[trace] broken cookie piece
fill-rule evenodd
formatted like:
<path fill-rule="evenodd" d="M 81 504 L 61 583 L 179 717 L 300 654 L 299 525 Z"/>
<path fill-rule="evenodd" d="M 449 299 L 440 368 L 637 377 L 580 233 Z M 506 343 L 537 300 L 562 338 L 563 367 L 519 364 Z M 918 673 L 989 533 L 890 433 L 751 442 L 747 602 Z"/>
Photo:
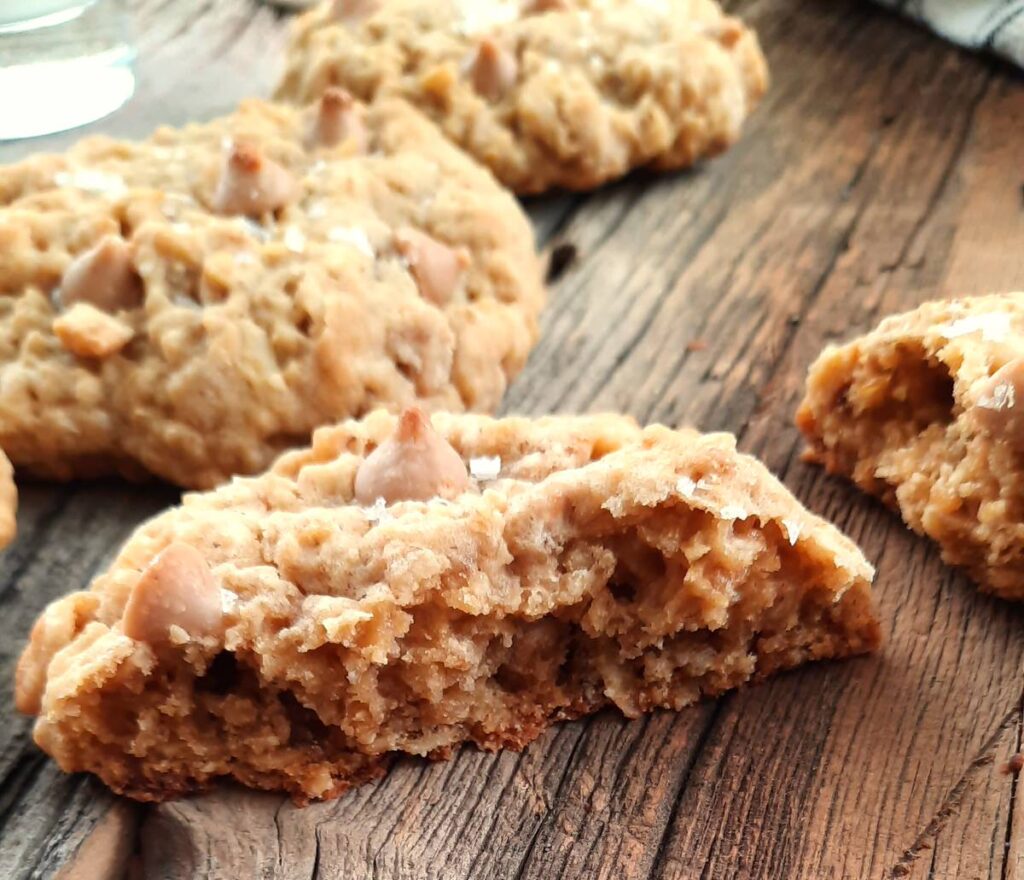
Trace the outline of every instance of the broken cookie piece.
<path fill-rule="evenodd" d="M 914 311 L 885 319 L 875 330 L 847 344 L 827 348 L 810 369 L 805 397 L 796 418 L 809 443 L 808 458 L 852 479 L 858 486 L 896 508 L 910 527 L 938 542 L 945 562 L 965 568 L 984 590 L 1012 600 L 1024 600 L 1024 347 L 1024 293 L 1009 293 L 925 304 Z"/>
<path fill-rule="evenodd" d="M 339 85 L 366 102 L 385 96 L 403 98 L 429 114 L 452 140 L 489 167 L 502 182 L 523 195 L 557 188 L 591 189 L 640 167 L 668 170 L 688 167 L 733 145 L 767 87 L 766 65 L 755 34 L 712 0 L 434 0 L 328 0 L 296 21 L 279 98 L 306 105 Z"/>
<path fill-rule="evenodd" d="M 382 773 L 398 753 L 441 758 L 466 741 L 487 749 L 524 747 L 553 722 L 614 706 L 631 718 L 658 707 L 678 708 L 811 660 L 849 656 L 877 648 L 880 634 L 870 589 L 872 569 L 849 539 L 802 507 L 756 460 L 736 452 L 733 437 L 639 426 L 620 416 L 494 419 L 408 411 L 399 418 L 383 412 L 316 432 L 311 448 L 284 455 L 268 473 L 196 495 L 141 527 L 90 589 L 52 603 L 37 623 L 17 669 L 17 706 L 37 716 L 34 738 L 67 771 L 92 771 L 116 791 L 144 800 L 164 800 L 230 777 L 252 787 L 286 791 L 299 801 L 332 797 Z"/>

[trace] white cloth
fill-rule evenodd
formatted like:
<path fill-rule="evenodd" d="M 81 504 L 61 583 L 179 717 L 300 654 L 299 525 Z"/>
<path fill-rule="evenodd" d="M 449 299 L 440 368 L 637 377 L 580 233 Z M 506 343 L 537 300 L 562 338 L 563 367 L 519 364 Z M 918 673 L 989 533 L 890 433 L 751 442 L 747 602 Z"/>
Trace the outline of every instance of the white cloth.
<path fill-rule="evenodd" d="M 1024 66 L 1024 0 L 880 0 L 883 4 L 919 20 L 944 37 L 969 48 L 994 52 L 1020 66 Z"/>

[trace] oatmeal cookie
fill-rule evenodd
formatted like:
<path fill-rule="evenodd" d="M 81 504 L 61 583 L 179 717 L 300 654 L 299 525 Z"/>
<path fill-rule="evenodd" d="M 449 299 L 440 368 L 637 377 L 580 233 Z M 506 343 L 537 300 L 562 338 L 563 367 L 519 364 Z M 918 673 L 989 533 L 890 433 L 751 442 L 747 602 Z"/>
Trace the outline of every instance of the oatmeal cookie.
<path fill-rule="evenodd" d="M 418 401 L 433 409 L 489 411 L 497 407 L 510 377 L 520 369 L 535 339 L 544 290 L 531 227 L 516 202 L 487 171 L 448 142 L 431 122 L 400 101 L 381 101 L 366 109 L 341 90 L 331 90 L 305 111 L 251 100 L 226 118 L 177 130 L 163 128 L 141 143 L 89 137 L 64 155 L 40 156 L 0 169 L 0 445 L 21 470 L 56 479 L 112 473 L 134 476 L 149 472 L 186 487 L 208 488 L 238 473 L 259 472 L 284 449 L 305 444 L 316 426 Z"/>
<path fill-rule="evenodd" d="M 439 122 L 448 136 L 491 168 L 498 178 L 519 193 L 536 193 L 555 187 L 590 189 L 643 165 L 662 170 L 686 167 L 731 145 L 767 87 L 766 65 L 755 35 L 737 19 L 725 15 L 714 0 L 329 0 L 297 21 L 278 97 L 293 101 L 312 101 L 331 85 L 341 85 L 366 101 L 378 95 L 401 95 Z"/>
<path fill-rule="evenodd" d="M 936 540 L 947 563 L 964 567 L 983 589 L 1011 600 L 1024 598 L 1024 293 L 1009 293 L 927 304 L 909 313 L 885 319 L 875 330 L 845 345 L 826 349 L 811 368 L 797 422 L 809 441 L 808 458 L 852 479 L 860 487 L 898 510 L 911 528 Z"/>
<path fill-rule="evenodd" d="M 444 758 L 465 741 L 487 749 L 523 747 L 551 723 L 612 705 L 631 717 L 658 707 L 678 708 L 808 661 L 874 650 L 880 639 L 870 588 L 873 571 L 852 542 L 806 509 L 756 461 L 736 452 L 733 437 L 639 426 L 620 416 L 513 418 L 436 414 L 431 421 L 413 408 L 398 417 L 382 412 L 315 432 L 311 448 L 283 455 L 268 473 L 196 495 L 140 528 L 90 589 L 53 602 L 40 618 L 17 668 L 18 708 L 36 716 L 35 739 L 65 770 L 94 772 L 115 790 L 146 801 L 172 797 L 229 776 L 249 786 L 288 791 L 299 801 L 331 797 L 382 772 L 397 753 Z"/>

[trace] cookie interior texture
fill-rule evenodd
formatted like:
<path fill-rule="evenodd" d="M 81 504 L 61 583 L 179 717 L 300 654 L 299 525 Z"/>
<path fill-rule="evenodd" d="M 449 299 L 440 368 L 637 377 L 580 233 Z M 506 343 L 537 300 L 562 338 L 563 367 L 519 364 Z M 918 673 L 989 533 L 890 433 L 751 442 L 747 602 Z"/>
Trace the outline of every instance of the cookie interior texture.
<path fill-rule="evenodd" d="M 640 427 L 622 416 L 494 420 L 478 416 L 434 415 L 433 425 L 467 461 L 473 484 L 455 499 L 359 506 L 352 503 L 354 475 L 367 455 L 393 433 L 395 417 L 381 412 L 317 432 L 311 449 L 284 455 L 268 474 L 184 498 L 184 503 L 140 528 L 93 587 L 54 602 L 39 619 L 18 668 L 18 708 L 38 715 L 34 738 L 65 770 L 94 772 L 115 790 L 147 801 L 173 797 L 229 775 L 249 786 L 287 791 L 298 800 L 328 798 L 382 773 L 396 753 L 445 758 L 464 741 L 487 749 L 523 747 L 551 723 L 613 705 L 630 717 L 657 707 L 678 708 L 803 662 L 870 651 L 881 639 L 869 585 L 874 572 L 852 542 L 803 507 L 755 460 L 736 453 L 732 436 Z M 125 635 L 125 606 L 143 571 L 172 541 L 197 549 L 222 593 L 223 634 L 195 639 L 179 628 L 171 645 L 159 649 Z"/>
<path fill-rule="evenodd" d="M 521 368 L 533 343 L 544 294 L 531 226 L 517 203 L 485 169 L 449 143 L 429 121 L 399 100 L 348 109 L 365 125 L 365 141 L 349 138 L 332 147 L 308 144 L 316 112 L 249 100 L 232 116 L 179 129 L 164 128 L 138 144 L 92 136 L 62 155 L 37 156 L 0 170 L 0 446 L 22 471 L 60 479 L 111 473 L 138 476 L 149 472 L 186 487 L 210 488 L 234 474 L 260 472 L 283 450 L 305 444 L 315 426 L 418 400 L 427 407 L 489 411 L 497 407 L 510 377 Z M 120 247 L 140 288 L 138 303 L 121 309 L 62 304 L 61 286 L 75 260 L 106 241 Z M 252 164 L 273 167 L 293 182 L 286 204 L 257 216 L 227 216 L 215 209 L 227 153 L 243 144 Z M 422 294 L 404 244 L 411 234 L 426 234 L 458 255 L 460 276 L 450 298 L 438 302 Z"/>
<path fill-rule="evenodd" d="M 433 117 L 450 137 L 492 169 L 498 178 L 519 193 L 535 193 L 554 187 L 590 189 L 643 165 L 662 170 L 686 167 L 731 145 L 767 87 L 766 65 L 755 34 L 711 0 L 426 0 L 350 3 L 329 1 L 302 17 L 296 25 L 278 97 L 308 103 L 332 85 L 342 85 L 363 99 L 385 94 L 404 96 Z M 489 87 L 482 90 L 477 73 L 484 63 Z M 499 87 L 492 85 L 494 77 L 505 78 Z"/>
<path fill-rule="evenodd" d="M 979 409 L 992 404 L 993 374 L 1024 355 L 1024 292 L 926 304 L 915 311 L 885 319 L 878 328 L 846 345 L 827 349 L 810 369 L 805 397 L 796 418 L 809 443 L 808 456 L 898 509 L 909 526 L 939 542 L 945 561 L 965 568 L 982 588 L 1010 599 L 1024 599 L 1024 480 L 1018 426 L 1007 421 L 1004 430 L 988 430 L 978 421 Z M 1012 393 L 1003 411 L 1008 420 L 1014 414 Z"/>

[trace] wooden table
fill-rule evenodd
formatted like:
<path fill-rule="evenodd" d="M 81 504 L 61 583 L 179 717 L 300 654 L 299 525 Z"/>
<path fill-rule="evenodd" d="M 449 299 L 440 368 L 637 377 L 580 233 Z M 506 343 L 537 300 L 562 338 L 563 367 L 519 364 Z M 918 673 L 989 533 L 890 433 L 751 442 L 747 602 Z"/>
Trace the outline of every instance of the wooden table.
<path fill-rule="evenodd" d="M 384 781 L 301 811 L 279 797 L 229 789 L 150 809 L 116 799 L 89 777 L 65 777 L 30 744 L 30 721 L 14 713 L 9 685 L 0 703 L 0 878 L 113 878 L 129 860 L 149 878 L 190 878 L 474 878 L 773 878 L 1024 878 L 1024 809 L 1014 808 L 1018 782 L 1001 767 L 1021 747 L 1024 620 L 1020 609 L 982 596 L 880 506 L 799 461 L 800 441 L 791 423 L 806 367 L 825 342 L 869 328 L 882 316 L 944 294 L 985 292 L 1024 284 L 1024 84 L 1009 68 L 955 50 L 908 24 L 857 0 L 745 0 L 728 4 L 758 27 L 773 69 L 774 85 L 737 148 L 697 172 L 661 178 L 640 175 L 589 196 L 561 196 L 529 203 L 543 244 L 574 246 L 578 258 L 553 282 L 542 342 L 507 399 L 506 410 L 526 412 L 625 410 L 641 419 L 735 431 L 743 449 L 761 456 L 803 501 L 858 539 L 874 564 L 888 644 L 879 658 L 814 666 L 686 711 L 629 722 L 612 713 L 555 728 L 520 754 L 464 751 L 447 764 L 402 760 Z M 140 50 L 138 95 L 129 107 L 96 128 L 128 136 L 226 111 L 243 95 L 266 93 L 275 76 L 287 21 L 248 0 L 136 0 Z M 109 484 L 23 485 L 19 541 L 0 558 L 0 677 L 8 682 L 30 622 L 49 600 L 87 583 L 136 524 L 175 500 L 172 490 Z M 65 137 L 0 146 L 0 161 L 69 143 Z"/>

